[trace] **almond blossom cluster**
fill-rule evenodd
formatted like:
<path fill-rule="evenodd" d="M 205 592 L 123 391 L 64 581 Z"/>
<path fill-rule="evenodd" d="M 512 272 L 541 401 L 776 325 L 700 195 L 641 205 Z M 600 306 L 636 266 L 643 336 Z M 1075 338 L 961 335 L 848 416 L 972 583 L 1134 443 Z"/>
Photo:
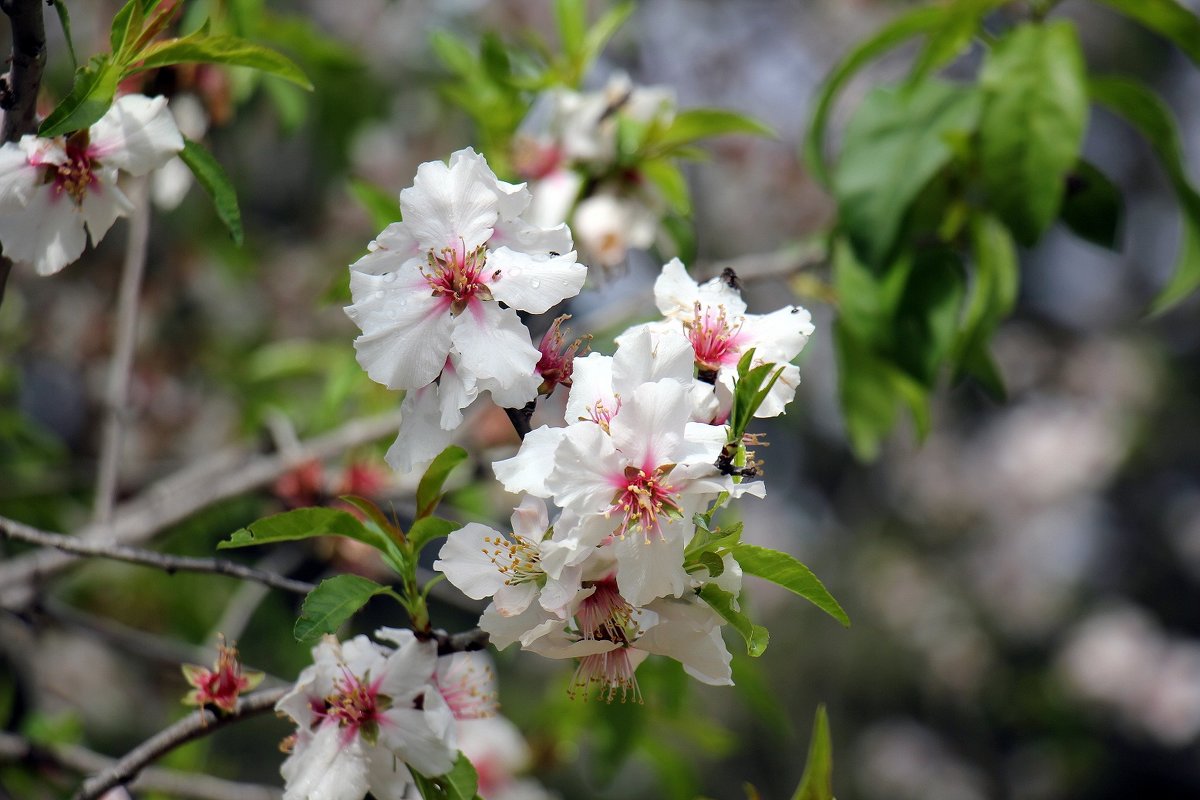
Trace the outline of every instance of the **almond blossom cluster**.
<path fill-rule="evenodd" d="M 582 93 L 560 87 L 547 92 L 537 100 L 518 131 L 514 146 L 514 162 L 518 170 L 531 181 L 533 220 L 545 225 L 569 220 L 584 254 L 591 262 L 607 269 L 623 264 L 628 248 L 649 248 L 657 238 L 658 221 L 667 208 L 661 196 L 635 171 L 622 167 L 618 133 L 622 120 L 637 125 L 669 125 L 675 114 L 675 94 L 670 88 L 635 86 L 626 75 L 617 75 L 600 91 Z"/>
<path fill-rule="evenodd" d="M 807 310 L 791 306 L 767 315 L 748 314 L 732 275 L 697 285 L 677 260 L 666 265 L 654 289 L 663 320 L 634 327 L 619 337 L 613 357 L 595 353 L 575 359 L 564 426 L 533 429 L 514 457 L 493 464 L 496 476 L 508 491 L 525 495 L 504 533 L 474 522 L 450 534 L 434 566 L 470 598 L 491 600 L 479 623 L 500 649 L 514 643 L 545 656 L 578 660 L 572 691 L 587 697 L 595 688 L 604 699 L 640 700 L 635 669 L 651 653 L 677 659 L 689 674 L 709 684 L 731 684 L 730 655 L 720 635 L 724 618 L 700 597 L 707 583 L 736 598 L 743 573 L 731 554 L 722 555 L 719 566 L 690 559 L 688 549 L 696 530 L 693 518 L 742 495 L 763 496 L 765 484 L 720 467 L 721 454 L 730 444 L 727 422 L 741 359 L 779 364 L 775 380 L 755 414 L 777 416 L 794 396 L 799 373 L 791 363 L 814 330 Z"/>
<path fill-rule="evenodd" d="M 8 258 L 33 265 L 40 275 L 53 275 L 80 257 L 88 239 L 98 245 L 117 218 L 129 215 L 134 205 L 123 192 L 118 181 L 121 173 L 139 177 L 163 166 L 184 148 L 184 142 L 164 98 L 132 94 L 120 97 L 96 123 L 67 137 L 43 138 L 32 135 L 23 136 L 19 142 L 0 145 L 0 245 Z"/>
<path fill-rule="evenodd" d="M 489 717 L 496 709 L 488 677 L 466 665 L 467 653 L 438 657 L 436 642 L 419 640 L 411 630 L 380 628 L 375 637 L 396 646 L 391 648 L 360 635 L 341 643 L 328 636 L 313 651 L 314 663 L 301 673 L 293 689 L 279 701 L 275 709 L 295 721 L 299 729 L 286 743 L 291 752 L 281 769 L 286 782 L 284 800 L 360 800 L 369 792 L 379 800 L 399 800 L 408 796 L 414 782 L 410 768 L 426 776 L 441 776 L 450 770 L 458 756 L 456 721 Z"/>
<path fill-rule="evenodd" d="M 498 179 L 482 156 L 469 148 L 452 153 L 448 164 L 430 161 L 420 166 L 413 186 L 399 193 L 403 220 L 390 225 L 371 243 L 368 254 L 351 265 L 352 304 L 345 311 L 363 333 L 354 341 L 359 362 L 372 379 L 392 389 L 406 390 L 400 434 L 386 458 L 394 468 L 405 472 L 430 461 L 448 444 L 468 405 L 485 391 L 501 406 L 517 409 L 534 400 L 543 381 L 536 368 L 542 356 L 517 312 L 540 314 L 579 292 L 588 270 L 576 261 L 571 235 L 565 224 L 547 228 L 532 224 L 523 217 L 532 199 L 524 184 L 515 185 Z"/>

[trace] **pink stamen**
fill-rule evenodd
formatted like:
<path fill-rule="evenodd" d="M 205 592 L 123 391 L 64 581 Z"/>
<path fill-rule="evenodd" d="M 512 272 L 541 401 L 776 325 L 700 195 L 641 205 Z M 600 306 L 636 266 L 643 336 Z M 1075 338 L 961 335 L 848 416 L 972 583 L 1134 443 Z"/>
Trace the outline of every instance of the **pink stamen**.
<path fill-rule="evenodd" d="M 741 333 L 742 324 L 740 320 L 735 324 L 730 323 L 724 306 L 703 309 L 698 300 L 694 307 L 694 315 L 692 321 L 684 323 L 688 337 L 692 344 L 696 363 L 701 371 L 715 372 L 723 366 L 728 366 L 736 363 L 740 354 L 740 347 L 743 337 Z"/>
<path fill-rule="evenodd" d="M 630 528 L 635 527 L 642 531 L 648 544 L 653 536 L 662 537 L 661 517 L 676 518 L 682 515 L 682 510 L 676 499 L 680 491 L 665 480 L 675 465 L 669 464 L 652 469 L 630 466 L 625 468 L 624 475 L 616 480 L 617 489 L 606 515 L 619 514 L 624 518 L 614 534 L 622 538 Z"/>
<path fill-rule="evenodd" d="M 472 304 L 473 300 L 493 300 L 491 291 L 483 277 L 485 269 L 487 251 L 483 245 L 467 253 L 462 243 L 456 246 L 443 248 L 440 252 L 429 251 L 428 256 L 428 271 L 423 271 L 424 276 L 431 288 L 433 295 L 442 297 L 456 316 Z"/>
<path fill-rule="evenodd" d="M 573 699 L 581 696 L 586 700 L 593 684 L 600 688 L 597 696 L 610 703 L 617 699 L 618 693 L 621 702 L 631 701 L 641 704 L 643 700 L 627 648 L 622 647 L 607 652 L 590 655 L 581 658 L 573 677 L 571 686 L 568 692 Z"/>
<path fill-rule="evenodd" d="M 81 137 L 78 133 L 68 138 L 65 148 L 68 160 L 58 165 L 46 165 L 51 171 L 49 176 L 55 198 L 67 195 L 78 205 L 82 203 L 83 197 L 98 184 L 98 179 L 94 172 L 94 162 L 88 147 L 87 132 L 83 131 Z"/>

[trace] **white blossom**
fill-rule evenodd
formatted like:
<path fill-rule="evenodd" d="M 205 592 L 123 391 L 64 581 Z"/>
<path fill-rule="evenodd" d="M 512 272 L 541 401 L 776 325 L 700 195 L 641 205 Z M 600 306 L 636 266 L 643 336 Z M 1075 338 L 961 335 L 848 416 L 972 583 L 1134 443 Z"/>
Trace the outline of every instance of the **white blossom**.
<path fill-rule="evenodd" d="M 52 275 L 81 256 L 89 236 L 94 245 L 100 242 L 115 220 L 130 213 L 133 205 L 117 184 L 120 171 L 138 177 L 162 166 L 183 148 L 183 141 L 163 97 L 150 98 L 140 95 L 127 95 L 119 98 L 95 125 L 64 138 L 45 139 L 32 135 L 23 136 L 19 143 L 5 143 L 0 149 L 0 243 L 6 256 L 19 262 L 32 264 L 40 275 Z"/>

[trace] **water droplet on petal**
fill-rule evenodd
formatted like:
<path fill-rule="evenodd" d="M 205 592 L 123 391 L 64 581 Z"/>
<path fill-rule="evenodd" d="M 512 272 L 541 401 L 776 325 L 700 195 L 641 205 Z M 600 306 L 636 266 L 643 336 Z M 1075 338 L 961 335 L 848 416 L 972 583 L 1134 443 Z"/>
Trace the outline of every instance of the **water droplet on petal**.
<path fill-rule="evenodd" d="M 535 278 L 530 281 L 531 288 L 535 289 L 539 288 L 540 284 L 540 280 Z"/>

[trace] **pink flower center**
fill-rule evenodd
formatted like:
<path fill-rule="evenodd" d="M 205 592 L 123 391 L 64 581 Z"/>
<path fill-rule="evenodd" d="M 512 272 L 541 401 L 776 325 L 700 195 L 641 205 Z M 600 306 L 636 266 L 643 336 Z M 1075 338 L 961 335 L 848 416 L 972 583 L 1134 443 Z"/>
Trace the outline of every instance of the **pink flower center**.
<path fill-rule="evenodd" d="M 342 728 L 347 738 L 360 734 L 372 741 L 377 737 L 383 711 L 391 706 L 390 698 L 378 693 L 381 679 L 368 685 L 343 666 L 343 676 L 334 683 L 334 691 L 322 700 L 313 700 L 312 709 L 318 720 L 333 720 Z"/>
<path fill-rule="evenodd" d="M 450 709 L 454 718 L 458 720 L 487 718 L 494 715 L 498 707 L 496 692 L 491 688 L 494 682 L 490 666 L 478 666 L 469 659 L 462 659 L 453 663 L 450 668 L 440 675 L 435 675 L 435 680 L 439 690 Z"/>
<path fill-rule="evenodd" d="M 88 152 L 88 145 L 86 138 L 81 141 L 73 137 L 66 144 L 67 159 L 63 164 L 49 166 L 53 171 L 49 176 L 51 180 L 55 197 L 60 197 L 65 193 L 78 205 L 89 190 L 98 180 L 93 171 L 94 162 Z"/>
<path fill-rule="evenodd" d="M 442 297 L 449 305 L 453 314 L 457 316 L 468 306 L 473 299 L 492 300 L 491 290 L 483 279 L 487 250 L 482 245 L 467 253 L 463 245 L 447 247 L 438 252 L 430 251 L 428 255 L 428 270 L 423 273 L 435 296 Z"/>
<path fill-rule="evenodd" d="M 594 592 L 582 601 L 576 613 L 576 620 L 582 638 L 588 640 L 606 640 L 621 643 L 628 643 L 638 637 L 638 626 L 633 617 L 633 608 L 620 594 L 615 579 L 608 578 L 594 583 Z"/>
<path fill-rule="evenodd" d="M 611 410 L 602 398 L 592 405 L 587 407 L 588 417 L 585 418 L 581 417 L 580 420 L 589 420 L 600 426 L 606 433 L 610 432 L 610 424 L 612 419 L 620 410 L 622 403 L 621 399 L 619 395 L 614 395 L 614 403 Z"/>
<path fill-rule="evenodd" d="M 698 300 L 694 307 L 694 315 L 692 321 L 684 323 L 688 337 L 693 347 L 696 363 L 701 372 L 714 373 L 722 367 L 737 363 L 740 351 L 742 322 L 731 323 L 724 306 L 703 309 Z"/>
<path fill-rule="evenodd" d="M 654 534 L 662 538 L 661 517 L 678 518 L 682 516 L 682 510 L 677 501 L 678 489 L 665 480 L 675 465 L 669 464 L 655 468 L 652 472 L 632 466 L 626 467 L 623 477 L 617 481 L 618 487 L 607 514 L 620 514 L 623 519 L 615 534 L 622 537 L 632 527 L 640 528 L 648 543 Z"/>

